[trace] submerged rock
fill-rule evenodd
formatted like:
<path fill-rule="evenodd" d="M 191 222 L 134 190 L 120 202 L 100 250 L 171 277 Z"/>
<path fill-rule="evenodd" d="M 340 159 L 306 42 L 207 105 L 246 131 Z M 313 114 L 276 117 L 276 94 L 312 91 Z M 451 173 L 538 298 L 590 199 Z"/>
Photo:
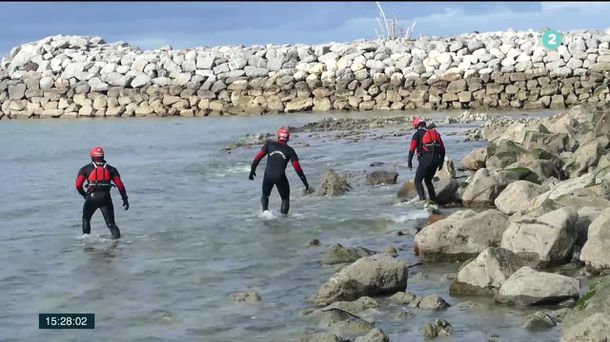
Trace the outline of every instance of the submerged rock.
<path fill-rule="evenodd" d="M 300 336 L 298 341 L 301 342 L 349 342 L 349 340 L 344 339 L 334 334 L 326 333 L 312 333 L 314 334 L 303 335 L 305 336 Z"/>
<path fill-rule="evenodd" d="M 322 318 L 318 327 L 327 329 L 340 337 L 347 338 L 364 335 L 376 327 L 372 324 L 348 312 L 338 309 L 327 309 L 329 310 L 324 310 Z"/>
<path fill-rule="evenodd" d="M 450 323 L 445 320 L 440 319 L 433 322 L 426 324 L 423 328 L 423 336 L 430 338 L 435 338 L 441 336 L 451 336 L 453 333 L 453 329 Z"/>
<path fill-rule="evenodd" d="M 532 330 L 538 330 L 545 329 L 553 327 L 557 325 L 556 321 L 550 316 L 546 312 L 538 311 L 533 314 L 528 315 L 522 324 L 523 327 Z"/>
<path fill-rule="evenodd" d="M 426 310 L 439 311 L 447 308 L 451 305 L 444 300 L 444 299 L 437 295 L 430 295 L 426 296 L 417 298 L 410 302 L 409 307 L 418 308 Z"/>
<path fill-rule="evenodd" d="M 538 272 L 525 265 L 502 284 L 495 299 L 500 303 L 522 305 L 549 304 L 557 303 L 569 298 L 575 298 L 579 297 L 580 281 L 566 276 L 543 272 Z"/>
<path fill-rule="evenodd" d="M 252 292 L 241 292 L 232 294 L 231 297 L 234 301 L 241 303 L 255 304 L 260 302 L 261 298 L 259 294 L 255 291 L 250 291 Z"/>
<path fill-rule="evenodd" d="M 354 301 L 343 301 L 335 302 L 322 309 L 322 311 L 333 309 L 338 309 L 354 314 L 372 308 L 378 307 L 378 302 L 374 299 L 370 297 L 364 296 Z"/>
<path fill-rule="evenodd" d="M 330 247 L 322 259 L 322 264 L 330 265 L 344 263 L 350 263 L 355 261 L 363 257 L 366 257 L 374 254 L 374 252 L 365 248 L 360 246 L 347 248 L 342 246 L 340 243 Z"/>
<path fill-rule="evenodd" d="M 377 328 L 371 330 L 364 336 L 357 337 L 354 341 L 355 342 L 388 342 L 390 341 L 388 336 L 381 330 Z"/>
<path fill-rule="evenodd" d="M 345 267 L 335 274 L 325 283 L 320 288 L 313 300 L 317 305 L 327 305 L 337 301 L 345 300 L 349 301 L 354 300 L 362 296 L 373 296 L 386 294 L 390 294 L 406 290 L 408 274 L 408 267 L 407 263 L 385 255 L 373 255 L 373 256 L 362 258 L 351 264 Z"/>
<path fill-rule="evenodd" d="M 409 292 L 398 292 L 393 295 L 389 297 L 388 298 L 389 302 L 396 304 L 408 304 L 412 302 L 412 301 L 416 299 L 415 295 Z"/>

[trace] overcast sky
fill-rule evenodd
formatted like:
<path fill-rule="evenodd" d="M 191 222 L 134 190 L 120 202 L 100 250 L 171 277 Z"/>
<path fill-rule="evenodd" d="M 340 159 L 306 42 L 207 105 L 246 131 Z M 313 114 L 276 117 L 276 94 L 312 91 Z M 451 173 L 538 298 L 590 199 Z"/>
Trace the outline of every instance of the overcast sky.
<path fill-rule="evenodd" d="M 152 49 L 167 45 L 179 48 L 200 46 L 265 44 L 338 42 L 374 38 L 378 12 L 374 2 L 177 2 L 92 2 L 88 3 L 70 2 L 55 3 L 49 2 L 1 2 L 0 7 L 0 56 L 5 55 L 15 46 L 56 34 L 97 35 L 109 42 L 122 41 L 147 49 Z M 610 24 L 610 3 L 552 2 L 389 2 L 381 2 L 388 18 L 396 18 L 401 24 L 416 21 L 414 38 L 420 35 L 438 35 L 443 36 L 478 31 L 498 31 L 512 28 L 516 30 L 539 29 L 547 27 L 563 31 L 582 29 L 606 30 Z"/>

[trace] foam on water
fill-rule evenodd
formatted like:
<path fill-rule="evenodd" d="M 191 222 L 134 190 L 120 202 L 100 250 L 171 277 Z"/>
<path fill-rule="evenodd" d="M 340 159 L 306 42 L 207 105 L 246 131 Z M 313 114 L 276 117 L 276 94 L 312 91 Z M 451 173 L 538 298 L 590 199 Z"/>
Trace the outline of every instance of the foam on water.
<path fill-rule="evenodd" d="M 266 210 L 258 214 L 258 217 L 265 220 L 269 220 L 277 218 L 277 214 L 276 216 L 272 211 L 268 210 Z"/>

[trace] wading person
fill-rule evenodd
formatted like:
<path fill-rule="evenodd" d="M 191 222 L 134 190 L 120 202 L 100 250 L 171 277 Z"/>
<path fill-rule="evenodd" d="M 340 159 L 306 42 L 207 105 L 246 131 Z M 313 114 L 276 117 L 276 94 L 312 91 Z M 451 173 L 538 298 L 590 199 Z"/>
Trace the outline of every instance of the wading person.
<path fill-rule="evenodd" d="M 413 136 L 411 141 L 408 160 L 408 167 L 412 171 L 412 160 L 415 153 L 417 153 L 418 165 L 415 176 L 414 183 L 421 204 L 427 205 L 432 204 L 436 204 L 436 196 L 434 186 L 432 182 L 434 176 L 437 170 L 441 170 L 443 165 L 445 154 L 445 148 L 440 135 L 434 127 L 427 127 L 425 121 L 419 118 L 415 118 L 412 122 L 412 126 L 416 131 Z M 422 180 L 424 181 L 428 191 L 429 201 L 426 201 Z"/>
<path fill-rule="evenodd" d="M 260 161 L 267 155 L 267 162 L 262 184 L 262 191 L 261 202 L 263 211 L 267 211 L 269 204 L 269 197 L 274 186 L 276 186 L 281 198 L 281 213 L 287 215 L 290 204 L 290 186 L 287 178 L 285 172 L 288 162 L 290 161 L 305 187 L 305 191 L 309 193 L 309 185 L 305 175 L 299 163 L 298 157 L 294 149 L 287 144 L 290 138 L 290 131 L 286 128 L 279 128 L 277 131 L 277 141 L 268 141 L 261 149 L 255 157 L 251 165 L 251 170 L 249 176 L 249 180 L 254 180 L 255 172 Z"/>
<path fill-rule="evenodd" d="M 90 234 L 91 228 L 90 222 L 93 214 L 98 208 L 101 211 L 106 224 L 110 231 L 114 240 L 120 238 L 120 231 L 118 227 L 115 223 L 113 202 L 110 193 L 113 181 L 118 189 L 123 201 L 123 206 L 125 210 L 129 209 L 128 198 L 125 187 L 116 168 L 109 165 L 104 158 L 104 150 L 100 147 L 96 147 L 91 150 L 90 155 L 92 162 L 82 167 L 78 173 L 75 184 L 78 192 L 85 200 L 83 208 L 82 221 L 82 230 L 83 234 Z M 83 190 L 83 184 L 87 181 L 86 187 L 87 191 Z"/>

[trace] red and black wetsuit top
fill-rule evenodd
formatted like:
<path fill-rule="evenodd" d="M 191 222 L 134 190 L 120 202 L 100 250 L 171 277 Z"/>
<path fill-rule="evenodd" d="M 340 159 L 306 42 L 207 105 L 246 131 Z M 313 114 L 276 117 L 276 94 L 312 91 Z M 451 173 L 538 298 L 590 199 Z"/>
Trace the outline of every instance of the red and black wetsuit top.
<path fill-rule="evenodd" d="M 422 163 L 422 157 L 426 157 L 425 160 L 430 159 L 430 161 L 437 160 L 443 161 L 445 156 L 445 149 L 444 144 L 439 133 L 438 138 L 438 143 L 434 144 L 431 146 L 426 146 L 423 142 L 423 138 L 428 130 L 426 128 L 420 127 L 414 134 L 411 141 L 408 160 L 410 166 L 415 152 L 417 152 L 419 162 Z"/>
<path fill-rule="evenodd" d="M 285 143 L 280 141 L 268 141 L 261 149 L 255 157 L 251 166 L 251 172 L 255 171 L 260 161 L 266 156 L 268 155 L 264 178 L 278 180 L 285 176 L 285 170 L 289 161 L 291 162 L 296 172 L 306 188 L 310 188 L 305 175 L 299 163 L 298 157 L 294 149 Z"/>
<path fill-rule="evenodd" d="M 127 196 L 125 187 L 121 180 L 118 170 L 108 164 L 104 160 L 92 162 L 82 167 L 78 173 L 75 184 L 77 191 L 84 196 L 88 193 L 103 191 L 110 191 L 112 186 L 111 182 L 115 183 L 123 199 Z M 83 185 L 86 180 L 87 182 L 87 191 L 83 191 Z"/>

